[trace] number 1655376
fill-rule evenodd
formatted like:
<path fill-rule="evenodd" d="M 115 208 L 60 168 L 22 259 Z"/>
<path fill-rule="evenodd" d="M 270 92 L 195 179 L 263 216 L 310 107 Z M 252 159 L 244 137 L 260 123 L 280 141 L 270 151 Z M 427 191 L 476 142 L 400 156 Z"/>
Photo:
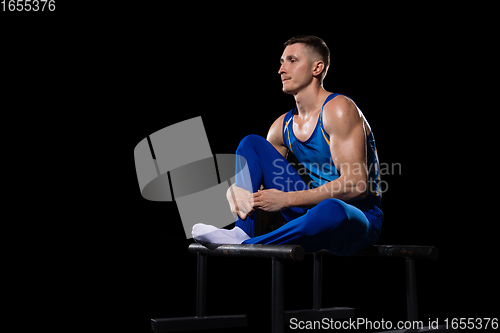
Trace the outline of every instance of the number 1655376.
<path fill-rule="evenodd" d="M 56 7 L 55 4 L 55 0 L 2 0 L 1 2 L 3 11 L 44 11 L 46 10 L 51 11 L 55 11 Z"/>

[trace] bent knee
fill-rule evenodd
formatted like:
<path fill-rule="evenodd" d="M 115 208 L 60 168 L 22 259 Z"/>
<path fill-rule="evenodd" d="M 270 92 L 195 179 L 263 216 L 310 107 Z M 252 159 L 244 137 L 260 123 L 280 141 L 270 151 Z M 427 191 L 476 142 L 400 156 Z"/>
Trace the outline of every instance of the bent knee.
<path fill-rule="evenodd" d="M 300 226 L 298 226 L 298 232 L 304 236 L 313 236 L 325 232 L 330 232 L 337 228 L 341 223 L 348 220 L 348 216 L 345 211 L 343 203 L 339 200 L 335 199 L 326 199 L 308 211 L 302 220 Z"/>
<path fill-rule="evenodd" d="M 243 138 L 240 142 L 239 147 L 246 147 L 250 146 L 254 147 L 262 144 L 262 142 L 267 142 L 267 140 L 261 136 L 253 134 L 252 134 Z"/>
<path fill-rule="evenodd" d="M 330 218 L 334 218 L 340 222 L 348 219 L 348 215 L 345 208 L 345 203 L 338 199 L 331 198 L 321 201 L 316 207 L 321 210 L 321 214 L 325 216 Z"/>

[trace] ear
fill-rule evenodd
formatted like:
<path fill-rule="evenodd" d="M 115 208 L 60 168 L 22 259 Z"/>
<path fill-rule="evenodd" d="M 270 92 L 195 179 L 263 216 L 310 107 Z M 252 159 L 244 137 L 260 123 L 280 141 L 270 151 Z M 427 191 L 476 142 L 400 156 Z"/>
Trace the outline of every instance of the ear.
<path fill-rule="evenodd" d="M 312 74 L 315 76 L 319 76 L 322 72 L 324 69 L 324 62 L 320 60 L 313 62 L 312 67 Z"/>

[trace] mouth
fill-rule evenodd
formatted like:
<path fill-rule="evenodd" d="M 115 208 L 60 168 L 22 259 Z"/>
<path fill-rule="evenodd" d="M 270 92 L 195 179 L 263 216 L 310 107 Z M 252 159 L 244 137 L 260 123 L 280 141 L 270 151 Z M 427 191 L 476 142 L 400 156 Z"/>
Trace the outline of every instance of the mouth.
<path fill-rule="evenodd" d="M 282 83 L 286 83 L 285 82 L 290 80 L 290 78 L 283 78 L 282 81 Z"/>

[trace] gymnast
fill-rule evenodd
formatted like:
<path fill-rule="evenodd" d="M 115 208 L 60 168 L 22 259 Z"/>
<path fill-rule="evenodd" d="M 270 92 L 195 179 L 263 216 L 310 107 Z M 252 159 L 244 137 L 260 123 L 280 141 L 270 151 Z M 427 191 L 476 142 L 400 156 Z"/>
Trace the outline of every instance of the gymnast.
<path fill-rule="evenodd" d="M 325 42 L 316 36 L 297 36 L 287 41 L 280 61 L 279 74 L 281 78 L 283 92 L 295 96 L 296 107 L 278 118 L 271 126 L 266 139 L 256 135 L 249 135 L 242 140 L 237 148 L 236 173 L 235 183 L 226 191 L 231 210 L 237 221 L 233 230 L 218 229 L 210 225 L 196 224 L 192 231 L 193 238 L 199 243 L 240 244 L 289 244 L 300 245 L 308 252 L 326 249 L 337 255 L 351 255 L 376 242 L 380 234 L 383 217 L 381 209 L 380 170 L 373 132 L 361 111 L 351 99 L 343 95 L 326 91 L 322 85 L 330 64 L 330 52 Z M 287 221 L 282 227 L 263 235 L 255 236 L 255 209 L 272 212 L 280 211 Z M 309 179 L 307 184 L 285 158 L 290 150 L 304 168 Z M 249 177 L 245 177 L 241 171 L 245 166 L 249 172 Z"/>

